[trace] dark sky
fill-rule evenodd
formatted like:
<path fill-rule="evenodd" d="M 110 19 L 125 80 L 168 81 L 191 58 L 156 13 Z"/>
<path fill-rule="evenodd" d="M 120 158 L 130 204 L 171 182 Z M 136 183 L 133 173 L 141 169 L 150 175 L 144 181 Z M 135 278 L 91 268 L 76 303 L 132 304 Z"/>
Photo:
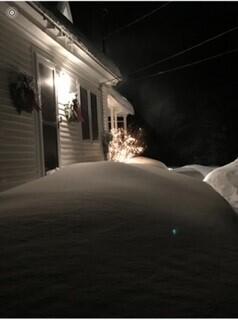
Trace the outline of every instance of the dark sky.
<path fill-rule="evenodd" d="M 70 2 L 74 21 L 84 34 L 97 46 L 102 50 L 102 37 L 106 36 L 105 45 L 106 53 L 119 67 L 124 77 L 124 81 L 116 88 L 132 102 L 136 111 L 137 124 L 145 128 L 147 147 L 146 155 L 159 159 L 170 165 L 179 165 L 191 163 L 198 163 L 206 165 L 221 165 L 231 161 L 238 156 L 238 128 L 237 124 L 238 92 L 238 52 L 228 54 L 200 64 L 151 78 L 146 78 L 151 74 L 189 63 L 230 50 L 238 48 L 238 29 L 187 53 L 143 71 L 133 74 L 137 69 L 160 60 L 238 25 L 238 2 L 173 2 L 141 21 L 114 33 L 119 27 L 123 26 L 165 4 L 167 2 L 93 2 Z"/>

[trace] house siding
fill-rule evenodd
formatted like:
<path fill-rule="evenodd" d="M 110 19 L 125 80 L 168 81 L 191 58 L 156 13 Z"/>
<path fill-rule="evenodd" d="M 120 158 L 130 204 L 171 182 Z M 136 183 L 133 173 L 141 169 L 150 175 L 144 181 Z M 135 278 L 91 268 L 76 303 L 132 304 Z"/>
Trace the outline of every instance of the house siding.
<path fill-rule="evenodd" d="M 64 166 L 75 163 L 79 162 L 98 161 L 103 159 L 103 156 L 101 146 L 101 141 L 83 141 L 82 138 L 81 124 L 77 122 L 68 123 L 65 116 L 64 110 L 64 106 L 61 104 L 58 105 L 59 111 L 59 115 L 62 119 L 59 132 L 60 136 L 60 146 L 61 152 L 60 157 L 61 165 Z M 98 106 L 98 110 L 101 108 Z"/>
<path fill-rule="evenodd" d="M 23 183 L 36 178 L 40 175 L 38 166 L 37 153 L 37 147 L 35 131 L 35 119 L 34 114 L 23 112 L 19 115 L 13 105 L 9 92 L 9 72 L 18 69 L 32 75 L 32 67 L 31 48 L 29 43 L 17 33 L 14 27 L 2 19 L 0 19 L 0 190 L 4 190 Z"/>
<path fill-rule="evenodd" d="M 14 70 L 26 73 L 32 75 L 36 78 L 34 65 L 35 61 L 33 52 L 36 48 L 40 54 L 54 57 L 53 63 L 59 68 L 63 67 L 73 72 L 78 82 L 86 88 L 97 94 L 99 122 L 99 128 L 100 138 L 102 133 L 101 96 L 101 92 L 98 84 L 93 85 L 83 78 L 76 65 L 71 62 L 67 62 L 65 57 L 55 52 L 45 51 L 45 43 L 40 47 L 39 42 L 35 42 L 27 37 L 27 33 L 21 32 L 10 19 L 5 16 L 0 11 L 0 115 L 0 191 L 2 191 L 40 177 L 42 173 L 40 154 L 40 134 L 38 129 L 39 125 L 37 112 L 30 113 L 22 112 L 19 116 L 12 102 L 9 92 L 9 72 Z M 95 141 L 90 140 L 86 141 L 82 140 L 81 123 L 68 123 L 65 117 L 63 105 L 58 104 L 58 115 L 62 118 L 62 122 L 59 127 L 59 158 L 61 167 L 78 162 L 98 161 L 103 159 L 101 140 Z"/>

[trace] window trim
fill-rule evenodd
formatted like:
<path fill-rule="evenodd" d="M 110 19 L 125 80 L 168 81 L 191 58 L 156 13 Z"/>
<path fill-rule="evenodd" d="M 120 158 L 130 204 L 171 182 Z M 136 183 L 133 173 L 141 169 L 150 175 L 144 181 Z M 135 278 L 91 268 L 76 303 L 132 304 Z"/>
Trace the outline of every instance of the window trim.
<path fill-rule="evenodd" d="M 91 139 L 92 137 L 92 142 L 98 141 L 100 140 L 99 138 L 100 134 L 99 121 L 98 102 L 98 98 L 97 94 L 91 91 L 90 92 L 90 99 L 91 115 L 91 122 L 92 130 L 92 134 Z M 96 115 L 97 123 L 96 121 L 97 127 L 97 137 L 98 138 L 94 139 L 93 134 L 93 127 L 92 106 L 91 102 L 92 100 L 92 95 L 96 96 L 95 97 L 96 107 Z"/>
<path fill-rule="evenodd" d="M 83 123 L 80 123 L 81 129 L 81 134 L 82 142 L 87 142 L 87 143 L 91 141 L 90 123 L 89 110 L 89 104 L 88 93 L 88 89 L 83 86 L 79 84 L 79 86 L 80 106 L 81 111 L 82 113 L 81 97 L 81 88 L 85 90 L 87 94 L 88 113 L 89 129 L 89 138 L 84 138 L 83 135 Z"/>
<path fill-rule="evenodd" d="M 87 93 L 88 111 L 89 129 L 89 135 L 90 137 L 86 139 L 83 138 L 83 136 L 82 123 L 81 126 L 81 134 L 82 142 L 85 143 L 98 143 L 100 140 L 100 134 L 99 115 L 99 106 L 98 102 L 99 100 L 98 93 L 91 89 L 86 87 L 86 88 L 82 85 L 81 85 L 79 81 L 79 86 L 80 106 L 81 108 L 81 99 L 80 88 L 82 87 Z M 96 103 L 97 117 L 98 135 L 97 139 L 93 139 L 92 119 L 91 97 L 91 93 L 95 95 L 96 97 Z"/>
<path fill-rule="evenodd" d="M 57 123 L 59 118 L 58 101 L 58 96 L 56 80 L 57 74 L 58 69 L 56 63 L 54 63 L 53 59 L 46 54 L 42 53 L 35 49 L 33 49 L 34 61 L 35 66 L 36 84 L 37 93 L 39 105 L 41 106 L 41 94 L 39 76 L 40 72 L 39 71 L 39 64 L 41 63 L 53 70 L 54 76 L 54 89 L 55 99 L 56 119 Z M 44 159 L 44 153 L 43 130 L 43 121 L 42 112 L 40 109 L 37 116 L 37 130 L 39 138 L 39 146 L 38 150 L 40 159 L 39 158 L 40 173 L 42 177 L 46 175 Z M 56 125 L 57 135 L 57 147 L 58 165 L 59 169 L 61 166 L 61 151 L 60 130 L 60 126 Z"/>

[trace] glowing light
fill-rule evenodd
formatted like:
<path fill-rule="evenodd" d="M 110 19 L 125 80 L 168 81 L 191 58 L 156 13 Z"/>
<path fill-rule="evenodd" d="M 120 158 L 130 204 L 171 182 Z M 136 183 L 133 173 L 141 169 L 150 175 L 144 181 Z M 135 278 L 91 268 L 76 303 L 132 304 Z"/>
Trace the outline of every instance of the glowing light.
<path fill-rule="evenodd" d="M 52 88 L 53 86 L 53 79 L 54 78 L 50 77 L 43 80 L 44 85 L 45 85 Z"/>
<path fill-rule="evenodd" d="M 58 102 L 62 104 L 66 104 L 70 102 L 70 94 L 71 80 L 69 76 L 65 73 L 61 71 L 57 79 L 58 98 Z"/>
<path fill-rule="evenodd" d="M 172 234 L 175 235 L 177 234 L 177 229 L 175 228 L 172 229 Z"/>
<path fill-rule="evenodd" d="M 144 147 L 142 142 L 141 141 L 141 136 L 133 136 L 129 134 L 123 129 L 119 128 L 121 129 L 112 129 L 111 131 L 112 139 L 109 144 L 108 159 L 113 161 L 120 162 L 126 162 L 133 157 L 138 155 L 142 153 L 144 151 Z"/>

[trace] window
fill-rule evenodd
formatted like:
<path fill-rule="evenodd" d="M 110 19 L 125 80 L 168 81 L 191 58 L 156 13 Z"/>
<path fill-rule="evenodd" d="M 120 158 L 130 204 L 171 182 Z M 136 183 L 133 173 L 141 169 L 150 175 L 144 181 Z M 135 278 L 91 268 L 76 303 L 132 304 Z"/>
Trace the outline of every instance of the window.
<path fill-rule="evenodd" d="M 112 128 L 111 120 L 111 118 L 109 115 L 108 117 L 108 128 L 110 132 Z"/>
<path fill-rule="evenodd" d="M 83 119 L 82 126 L 82 135 L 84 140 L 86 139 L 90 139 L 90 132 L 89 119 L 88 102 L 88 97 L 87 90 L 82 87 L 80 87 L 80 92 L 81 110 Z"/>
<path fill-rule="evenodd" d="M 93 140 L 97 140 L 99 136 L 98 119 L 97 101 L 97 97 L 94 93 L 90 92 L 82 87 L 80 87 L 80 92 L 81 110 L 83 119 L 82 126 L 82 134 L 83 140 L 91 139 Z"/>
<path fill-rule="evenodd" d="M 124 118 L 121 116 L 116 116 L 116 122 L 117 128 L 120 128 L 125 129 L 124 124 Z M 108 127 L 109 131 L 112 129 L 111 116 L 108 116 Z M 114 122 L 114 128 L 115 126 L 115 120 Z"/>
<path fill-rule="evenodd" d="M 120 128 L 124 128 L 124 121 L 123 117 L 117 117 L 117 127 Z"/>
<path fill-rule="evenodd" d="M 98 138 L 98 122 L 97 105 L 97 96 L 95 94 L 91 93 L 90 94 L 91 105 L 92 125 L 92 138 L 93 140 L 97 140 Z"/>
<path fill-rule="evenodd" d="M 55 91 L 55 72 L 53 67 L 43 62 L 39 62 L 38 67 L 38 77 L 40 93 L 42 116 L 43 150 L 44 164 L 46 172 L 59 166 L 58 151 L 58 131 L 56 118 L 57 118 L 56 106 Z"/>

